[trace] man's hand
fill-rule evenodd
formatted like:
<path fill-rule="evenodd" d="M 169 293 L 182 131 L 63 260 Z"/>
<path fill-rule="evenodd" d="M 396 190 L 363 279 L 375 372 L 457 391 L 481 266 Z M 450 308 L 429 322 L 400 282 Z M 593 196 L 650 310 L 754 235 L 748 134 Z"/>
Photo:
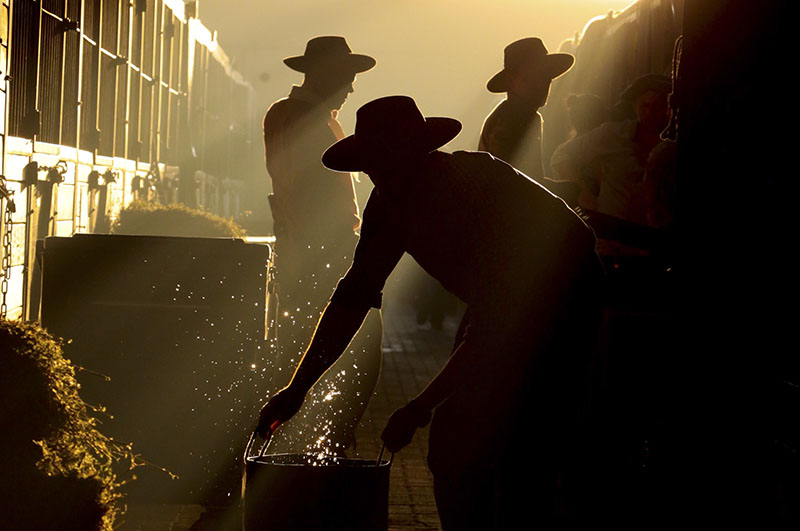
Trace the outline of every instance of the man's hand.
<path fill-rule="evenodd" d="M 412 402 L 407 405 L 397 410 L 393 413 L 381 435 L 382 440 L 384 441 L 388 450 L 394 453 L 402 449 L 410 443 L 417 428 L 424 427 L 430 422 L 431 416 L 431 411 Z"/>
<path fill-rule="evenodd" d="M 277 393 L 268 400 L 261 409 L 258 423 L 257 432 L 262 438 L 266 438 L 267 432 L 271 432 L 281 424 L 285 422 L 295 415 L 299 410 L 305 398 L 305 393 L 298 393 L 290 387 L 286 387 Z"/>

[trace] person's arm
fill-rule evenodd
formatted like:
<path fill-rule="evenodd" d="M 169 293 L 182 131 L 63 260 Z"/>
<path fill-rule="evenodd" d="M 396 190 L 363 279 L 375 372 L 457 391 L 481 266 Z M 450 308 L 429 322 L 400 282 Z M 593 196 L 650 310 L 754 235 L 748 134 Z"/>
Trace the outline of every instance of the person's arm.
<path fill-rule="evenodd" d="M 341 355 L 361 326 L 369 310 L 369 306 L 354 307 L 333 301 L 324 310 L 310 344 L 299 364 L 287 388 L 304 396 L 326 371 Z"/>
<path fill-rule="evenodd" d="M 577 200 L 580 206 L 593 210 L 597 210 L 597 194 L 593 192 L 599 179 L 595 176 L 590 176 L 591 161 L 586 159 L 590 158 L 591 132 L 581 137 L 577 137 L 560 145 L 553 153 L 550 164 L 552 168 L 558 176 L 558 180 L 578 183 L 580 189 Z"/>
<path fill-rule="evenodd" d="M 432 411 L 465 384 L 479 370 L 476 362 L 473 344 L 464 340 L 455 349 L 446 363 L 440 371 L 417 396 L 406 405 L 393 413 L 381 435 L 387 449 L 393 452 L 399 451 L 410 443 L 416 430 L 427 425 L 431 419 Z"/>
<path fill-rule="evenodd" d="M 323 312 L 312 339 L 288 386 L 273 396 L 261 409 L 257 431 L 263 436 L 293 416 L 300 408 L 308 391 L 341 355 L 361 325 L 371 307 L 379 308 L 381 304 L 381 291 L 387 278 L 403 254 L 403 250 L 394 234 L 384 211 L 373 192 L 365 208 L 364 221 L 360 238 L 355 250 L 352 266 L 338 284 L 327 307 Z"/>
<path fill-rule="evenodd" d="M 354 307 L 339 303 L 331 302 L 323 312 L 311 342 L 288 385 L 270 398 L 260 411 L 257 432 L 263 437 L 296 414 L 299 410 L 309 390 L 341 355 L 360 327 L 369 310 L 369 306 Z"/>
<path fill-rule="evenodd" d="M 475 370 L 473 354 L 469 344 L 463 341 L 453 352 L 447 362 L 440 371 L 428 384 L 410 403 L 413 408 L 430 412 L 455 392 L 461 382 L 466 381 Z"/>

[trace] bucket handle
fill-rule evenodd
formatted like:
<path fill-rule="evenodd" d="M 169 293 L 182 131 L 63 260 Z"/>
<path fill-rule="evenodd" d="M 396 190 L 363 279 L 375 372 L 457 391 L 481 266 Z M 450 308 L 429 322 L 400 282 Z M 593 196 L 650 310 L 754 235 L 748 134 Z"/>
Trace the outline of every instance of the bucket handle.
<path fill-rule="evenodd" d="M 247 459 L 250 455 L 256 439 L 257 431 L 253 431 L 249 439 L 243 458 L 244 463 L 247 464 Z M 265 453 L 272 435 L 272 430 L 268 428 L 265 442 L 258 452 L 258 457 L 263 457 Z M 386 446 L 384 442 L 374 465 L 377 467 L 381 465 Z M 389 465 L 391 467 L 394 457 L 394 453 L 390 452 Z"/>
<path fill-rule="evenodd" d="M 251 451 L 256 439 L 257 431 L 253 431 L 250 437 L 244 453 L 243 459 L 246 465 L 247 459 L 250 455 Z M 272 430 L 268 428 L 267 433 L 264 444 L 259 450 L 258 457 L 263 457 L 272 435 Z"/>
<path fill-rule="evenodd" d="M 381 465 L 383 456 L 386 448 L 386 444 L 384 442 L 383 444 L 375 464 L 375 468 Z M 394 452 L 390 452 L 389 465 L 391 467 L 393 460 L 394 456 Z"/>

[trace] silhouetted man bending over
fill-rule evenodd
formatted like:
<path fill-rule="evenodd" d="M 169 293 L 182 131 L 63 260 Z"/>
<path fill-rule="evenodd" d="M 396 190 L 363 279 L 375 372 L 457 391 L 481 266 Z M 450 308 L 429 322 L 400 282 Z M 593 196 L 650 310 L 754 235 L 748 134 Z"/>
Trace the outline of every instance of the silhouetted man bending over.
<path fill-rule="evenodd" d="M 351 173 L 334 173 L 322 165 L 321 156 L 325 150 L 345 135 L 337 118 L 338 111 L 352 91 L 356 74 L 370 69 L 377 63 L 372 57 L 352 52 L 342 36 L 320 36 L 309 40 L 303 55 L 283 59 L 287 66 L 305 74 L 302 85 L 292 87 L 289 96 L 276 102 L 269 108 L 263 123 L 266 162 L 274 193 L 270 196 L 276 241 L 276 264 L 280 294 L 280 315 L 278 319 L 279 356 L 275 373 L 277 387 L 284 386 L 308 344 L 321 314 L 334 287 L 350 265 L 360 223 Z M 348 363 L 346 376 L 329 380 L 318 388 L 315 410 L 304 412 L 304 416 L 314 414 L 295 430 L 291 441 L 282 439 L 281 434 L 272 441 L 271 449 L 275 451 L 299 451 L 312 445 L 339 455 L 352 442 L 354 429 L 366 406 L 379 376 L 382 328 L 379 311 L 371 314 L 348 355 L 360 359 L 360 368 L 353 369 L 353 362 Z M 311 429 L 325 422 L 317 432 Z M 333 412 L 344 411 L 334 418 Z M 325 396 L 337 398 L 322 401 Z"/>
<path fill-rule="evenodd" d="M 450 118 L 424 118 L 410 97 L 394 96 L 372 101 L 357 111 L 356 133 L 333 145 L 322 158 L 325 165 L 338 171 L 365 171 L 376 186 L 365 208 L 361 234 L 350 269 L 338 285 L 291 383 L 262 408 L 259 424 L 262 433 L 291 417 L 302 403 L 308 389 L 339 356 L 371 307 L 380 306 L 383 284 L 405 251 L 412 255 L 424 269 L 470 306 L 470 322 L 463 341 L 442 370 L 414 400 L 393 414 L 382 435 L 389 451 L 398 451 L 410 442 L 416 429 L 427 425 L 436 408 L 430 435 L 429 460 L 443 529 L 517 529 L 519 517 L 546 517 L 553 504 L 547 498 L 555 482 L 551 468 L 559 462 L 574 431 L 583 377 L 577 372 L 584 366 L 601 310 L 598 293 L 603 274 L 594 250 L 595 235 L 564 202 L 501 160 L 481 152 L 446 153 L 436 150 L 456 136 L 462 124 Z M 521 475 L 523 490 L 514 490 Z"/>

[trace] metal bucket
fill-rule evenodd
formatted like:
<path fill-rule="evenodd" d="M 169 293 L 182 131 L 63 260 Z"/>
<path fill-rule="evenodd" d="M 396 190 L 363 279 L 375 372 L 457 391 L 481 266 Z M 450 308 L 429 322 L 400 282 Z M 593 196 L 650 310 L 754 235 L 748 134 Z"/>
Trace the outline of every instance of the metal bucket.
<path fill-rule="evenodd" d="M 244 458 L 245 470 L 242 486 L 243 512 L 243 530 L 249 531 L 386 531 L 388 527 L 388 497 L 391 460 L 382 459 L 383 450 L 377 460 L 326 457 L 322 458 L 307 454 L 265 454 L 266 443 L 257 455 L 250 455 L 256 434 L 250 438 Z"/>

